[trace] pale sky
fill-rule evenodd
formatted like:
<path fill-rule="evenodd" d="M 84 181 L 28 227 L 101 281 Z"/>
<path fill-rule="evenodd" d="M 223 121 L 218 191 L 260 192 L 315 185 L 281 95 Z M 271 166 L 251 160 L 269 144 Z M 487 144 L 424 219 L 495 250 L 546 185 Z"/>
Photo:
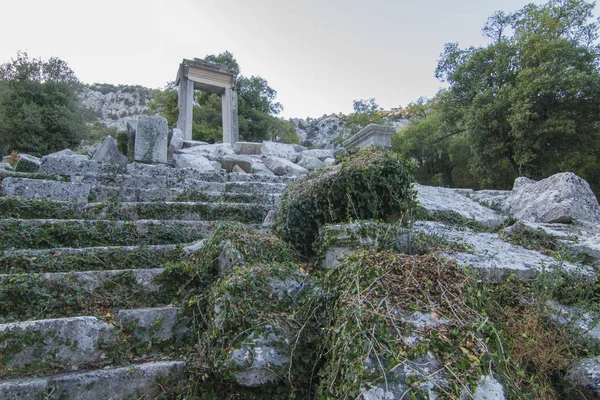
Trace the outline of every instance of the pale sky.
<path fill-rule="evenodd" d="M 0 63 L 8 62 L 20 50 L 26 50 L 31 58 L 56 56 L 66 61 L 83 83 L 137 84 L 157 89 L 175 78 L 178 66 L 183 58 L 199 58 L 228 50 L 234 54 L 245 76 L 260 75 L 278 92 L 278 101 L 284 105 L 283 117 L 318 117 L 324 114 L 352 111 L 352 100 L 373 98 L 385 109 L 406 105 L 421 96 L 431 97 L 444 85 L 433 77 L 436 64 L 445 42 L 459 42 L 460 47 L 486 44 L 480 32 L 487 18 L 496 10 L 514 11 L 533 1 L 521 0 L 277 0 L 115 0 L 91 1 L 81 0 L 0 0 Z"/>

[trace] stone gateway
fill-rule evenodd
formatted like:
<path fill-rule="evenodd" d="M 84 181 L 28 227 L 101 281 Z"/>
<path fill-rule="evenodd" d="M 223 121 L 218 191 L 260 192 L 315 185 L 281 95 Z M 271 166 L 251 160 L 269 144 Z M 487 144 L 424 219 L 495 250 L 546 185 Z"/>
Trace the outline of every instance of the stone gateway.
<path fill-rule="evenodd" d="M 178 102 L 179 114 L 177 126 L 183 133 L 185 140 L 192 140 L 193 90 L 201 90 L 207 92 L 220 94 L 222 98 L 222 116 L 223 142 L 232 144 L 238 142 L 238 114 L 237 93 L 235 89 L 236 76 L 223 65 L 218 63 L 210 62 L 201 59 L 196 58 L 192 60 L 184 59 L 179 67 L 176 80 L 178 87 Z"/>

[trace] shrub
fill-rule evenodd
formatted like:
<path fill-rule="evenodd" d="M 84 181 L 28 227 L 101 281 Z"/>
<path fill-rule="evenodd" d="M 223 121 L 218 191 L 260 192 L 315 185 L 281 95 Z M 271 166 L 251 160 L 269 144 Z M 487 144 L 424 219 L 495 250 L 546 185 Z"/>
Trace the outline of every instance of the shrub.
<path fill-rule="evenodd" d="M 118 149 L 123 155 L 128 156 L 128 147 L 129 139 L 127 131 L 119 131 L 116 133 L 116 137 L 117 145 Z"/>
<path fill-rule="evenodd" d="M 337 223 L 360 219 L 392 219 L 402 217 L 404 213 L 414 208 L 416 194 L 411 187 L 412 180 L 407 162 L 392 152 L 379 148 L 370 148 L 353 152 L 342 159 L 341 163 L 318 171 L 293 184 L 284 192 L 274 225 L 274 230 L 281 238 L 290 243 L 298 250 L 306 255 L 312 254 L 312 244 L 317 236 L 320 227 L 328 223 Z"/>

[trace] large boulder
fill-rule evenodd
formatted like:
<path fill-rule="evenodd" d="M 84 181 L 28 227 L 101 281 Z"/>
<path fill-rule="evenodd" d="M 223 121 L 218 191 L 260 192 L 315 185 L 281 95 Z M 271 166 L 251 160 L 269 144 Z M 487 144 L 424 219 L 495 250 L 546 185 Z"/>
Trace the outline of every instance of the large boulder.
<path fill-rule="evenodd" d="M 600 224 L 600 207 L 596 198 L 589 185 L 585 180 L 570 172 L 555 175 L 537 182 L 527 179 L 519 178 L 515 183 L 512 194 L 506 200 L 508 210 L 514 218 L 531 222 L 550 223 L 570 223 L 574 220 L 589 222 L 595 224 Z"/>
<path fill-rule="evenodd" d="M 40 168 L 41 162 L 40 158 L 31 155 L 25 154 L 19 154 L 19 160 L 16 165 L 15 171 L 20 172 L 24 172 L 33 173 L 38 172 Z"/>
<path fill-rule="evenodd" d="M 261 154 L 268 158 L 272 157 L 283 158 L 288 160 L 293 163 L 297 162 L 298 154 L 293 145 L 286 144 L 282 143 L 277 143 L 268 141 L 264 141 L 261 146 Z"/>
<path fill-rule="evenodd" d="M 287 175 L 290 176 L 300 176 L 308 174 L 308 170 L 292 162 L 285 158 L 275 157 L 272 156 L 267 158 L 265 162 L 265 166 L 272 172 L 276 175 L 281 176 Z"/>
<path fill-rule="evenodd" d="M 138 121 L 135 138 L 134 160 L 139 162 L 148 163 L 167 163 L 168 126 L 167 121 L 164 117 L 158 116 L 141 116 Z"/>
<path fill-rule="evenodd" d="M 127 164 L 127 157 L 126 157 L 120 153 L 117 147 L 117 141 L 113 137 L 109 135 L 105 139 L 101 144 L 92 158 L 92 160 L 99 161 L 105 163 L 124 165 Z"/>

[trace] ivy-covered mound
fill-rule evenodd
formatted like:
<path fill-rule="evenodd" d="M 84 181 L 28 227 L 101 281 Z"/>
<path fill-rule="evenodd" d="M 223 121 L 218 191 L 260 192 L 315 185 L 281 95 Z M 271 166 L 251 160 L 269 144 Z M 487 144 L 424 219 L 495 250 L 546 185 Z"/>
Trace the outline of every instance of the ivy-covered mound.
<path fill-rule="evenodd" d="M 237 223 L 222 223 L 202 244 L 198 250 L 190 254 L 183 263 L 171 266 L 170 273 L 173 279 L 181 279 L 182 275 L 188 278 L 180 293 L 186 298 L 187 312 L 192 318 L 198 342 L 190 356 L 190 380 L 186 390 L 188 395 L 206 398 L 219 398 L 224 395 L 228 398 L 288 399 L 295 393 L 303 399 L 309 390 L 317 345 L 318 330 L 314 315 L 309 311 L 317 305 L 319 296 L 310 283 L 304 268 L 297 264 L 294 250 L 279 238 Z"/>
<path fill-rule="evenodd" d="M 284 192 L 274 224 L 274 232 L 304 254 L 312 254 L 312 246 L 320 227 L 326 224 L 344 222 L 357 219 L 384 219 L 399 218 L 414 208 L 416 194 L 411 188 L 411 180 L 409 164 L 397 154 L 380 148 L 372 147 L 350 153 L 333 166 L 316 171 L 305 178 L 294 183 Z"/>

